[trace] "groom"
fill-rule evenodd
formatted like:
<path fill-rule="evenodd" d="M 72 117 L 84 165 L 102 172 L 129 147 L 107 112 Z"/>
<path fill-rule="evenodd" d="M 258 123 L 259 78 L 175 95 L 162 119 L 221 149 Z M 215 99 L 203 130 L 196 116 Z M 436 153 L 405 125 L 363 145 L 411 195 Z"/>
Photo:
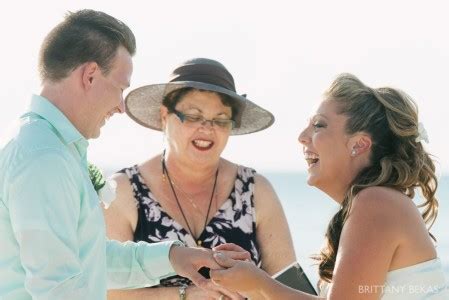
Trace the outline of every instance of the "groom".
<path fill-rule="evenodd" d="M 179 242 L 164 242 L 156 244 L 108 241 L 105 237 L 105 224 L 97 195 L 89 179 L 86 156 L 89 139 L 98 137 L 102 127 L 111 115 L 124 112 L 123 91 L 129 86 L 133 67 L 132 59 L 136 46 L 134 35 L 124 23 L 102 12 L 90 10 L 83 10 L 67 15 L 64 21 L 54 28 L 45 39 L 41 49 L 39 65 L 43 88 L 40 95 L 33 95 L 29 109 L 20 119 L 15 132 L 0 143 L 0 299 L 106 299 L 106 288 L 136 288 L 157 284 L 159 280 L 177 273 L 190 278 L 196 284 L 204 287 L 208 282 L 196 271 L 203 266 L 218 268 L 209 250 L 183 247 Z"/>

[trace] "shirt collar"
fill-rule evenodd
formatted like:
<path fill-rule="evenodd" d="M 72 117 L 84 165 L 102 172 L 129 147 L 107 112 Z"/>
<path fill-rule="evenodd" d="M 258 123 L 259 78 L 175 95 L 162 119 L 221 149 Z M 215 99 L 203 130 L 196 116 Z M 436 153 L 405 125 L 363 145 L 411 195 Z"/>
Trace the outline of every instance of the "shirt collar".
<path fill-rule="evenodd" d="M 76 143 L 83 147 L 87 148 L 88 142 L 84 137 L 68 119 L 58 108 L 47 99 L 45 97 L 37 95 L 33 95 L 30 104 L 29 111 L 37 114 L 48 121 L 56 130 L 60 135 L 66 144 Z"/>

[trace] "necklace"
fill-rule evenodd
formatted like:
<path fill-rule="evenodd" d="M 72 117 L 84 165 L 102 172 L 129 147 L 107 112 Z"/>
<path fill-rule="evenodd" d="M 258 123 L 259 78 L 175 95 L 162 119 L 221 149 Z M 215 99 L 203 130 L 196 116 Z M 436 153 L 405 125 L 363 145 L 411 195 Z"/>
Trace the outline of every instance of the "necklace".
<path fill-rule="evenodd" d="M 165 178 L 165 174 L 167 176 L 170 187 L 176 201 L 178 207 L 186 224 L 190 234 L 194 239 L 197 245 L 201 247 L 202 241 L 198 239 L 194 236 L 190 226 L 180 203 L 174 187 L 174 184 L 170 177 L 168 170 L 165 163 L 165 150 L 162 155 L 162 159 L 161 159 L 163 178 Z M 208 207 L 207 213 L 206 215 L 204 224 L 203 229 L 206 228 L 207 222 L 209 215 L 213 198 L 214 198 L 219 170 L 217 167 L 217 170 L 215 174 L 215 178 L 212 192 Z M 194 205 L 192 200 L 187 197 L 194 207 L 196 207 L 196 205 Z M 180 189 L 180 191 L 186 194 L 185 192 Z M 201 231 L 200 234 L 202 233 Z"/>
<path fill-rule="evenodd" d="M 174 188 L 175 188 L 182 193 L 185 197 L 196 210 L 199 210 L 198 206 L 197 206 L 192 198 L 194 197 L 183 190 L 183 189 L 174 182 L 174 180 L 170 180 Z M 165 174 L 163 180 L 165 181 Z"/>

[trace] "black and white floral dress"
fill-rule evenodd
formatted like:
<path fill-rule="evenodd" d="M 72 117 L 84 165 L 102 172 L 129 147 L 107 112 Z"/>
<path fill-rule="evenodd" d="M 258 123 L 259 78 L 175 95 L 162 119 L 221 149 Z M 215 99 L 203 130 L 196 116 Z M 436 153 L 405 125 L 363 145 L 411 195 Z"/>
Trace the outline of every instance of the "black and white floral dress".
<path fill-rule="evenodd" d="M 198 239 L 203 247 L 210 248 L 226 243 L 235 243 L 251 253 L 251 258 L 256 265 L 260 266 L 261 261 L 259 247 L 256 240 L 256 227 L 254 203 L 253 199 L 255 170 L 239 165 L 233 189 L 228 197 L 210 221 Z M 184 228 L 165 212 L 148 187 L 144 182 L 137 166 L 133 166 L 120 171 L 128 176 L 132 187 L 138 210 L 138 220 L 134 236 L 134 241 L 145 241 L 151 243 L 170 240 L 179 240 L 190 246 L 196 246 L 195 240 Z M 162 279 L 159 286 L 175 286 L 188 285 L 192 283 L 186 278 L 178 276 Z"/>

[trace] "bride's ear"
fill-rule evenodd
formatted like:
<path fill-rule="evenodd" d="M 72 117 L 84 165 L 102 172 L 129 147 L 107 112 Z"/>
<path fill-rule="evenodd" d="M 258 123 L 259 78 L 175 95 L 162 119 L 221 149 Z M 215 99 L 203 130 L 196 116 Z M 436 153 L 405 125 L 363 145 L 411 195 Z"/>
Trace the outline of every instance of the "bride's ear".
<path fill-rule="evenodd" d="M 370 136 L 364 133 L 359 133 L 350 138 L 350 140 L 348 144 L 348 149 L 351 154 L 351 156 L 355 156 L 367 153 L 370 151 L 372 144 L 372 140 Z"/>

